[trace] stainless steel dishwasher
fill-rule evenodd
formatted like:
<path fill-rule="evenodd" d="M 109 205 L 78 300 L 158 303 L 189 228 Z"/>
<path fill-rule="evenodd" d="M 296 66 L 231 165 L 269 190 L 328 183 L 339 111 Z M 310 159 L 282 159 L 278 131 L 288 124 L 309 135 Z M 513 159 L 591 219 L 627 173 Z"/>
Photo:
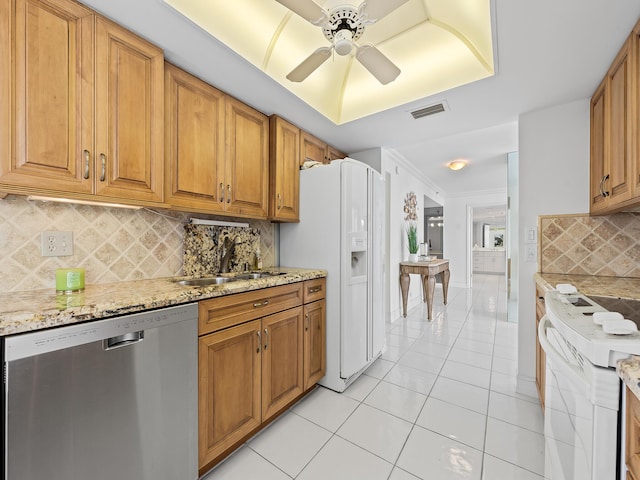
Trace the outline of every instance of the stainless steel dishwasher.
<path fill-rule="evenodd" d="M 3 471 L 5 480 L 194 480 L 198 478 L 197 467 L 197 304 L 190 304 L 3 338 L 4 381 L 3 410 Z"/>

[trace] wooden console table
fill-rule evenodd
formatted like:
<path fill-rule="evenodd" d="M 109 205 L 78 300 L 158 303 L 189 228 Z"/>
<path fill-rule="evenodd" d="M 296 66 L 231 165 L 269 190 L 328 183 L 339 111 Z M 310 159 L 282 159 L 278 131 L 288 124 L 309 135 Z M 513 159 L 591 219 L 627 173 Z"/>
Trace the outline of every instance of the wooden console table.
<path fill-rule="evenodd" d="M 443 294 L 444 304 L 447 305 L 447 299 L 448 285 L 450 276 L 449 265 L 449 260 L 436 260 L 425 262 L 400 262 L 400 284 L 402 293 L 403 311 L 403 316 L 406 317 L 407 311 L 407 304 L 410 281 L 410 274 L 417 274 L 421 275 L 423 290 L 423 299 L 427 302 L 428 315 L 428 319 L 432 320 L 432 309 L 436 280 L 435 276 L 440 273 L 442 278 Z"/>

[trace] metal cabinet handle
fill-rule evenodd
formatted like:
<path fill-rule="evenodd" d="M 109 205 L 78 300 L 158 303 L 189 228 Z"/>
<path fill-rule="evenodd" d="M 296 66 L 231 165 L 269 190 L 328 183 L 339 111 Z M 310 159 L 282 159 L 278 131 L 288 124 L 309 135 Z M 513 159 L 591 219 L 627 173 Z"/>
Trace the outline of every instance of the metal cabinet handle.
<path fill-rule="evenodd" d="M 268 346 L 268 329 L 265 328 L 264 331 L 265 337 L 264 350 L 267 350 Z"/>
<path fill-rule="evenodd" d="M 224 202 L 224 184 L 221 182 L 219 186 L 220 188 L 220 198 L 219 200 L 220 202 Z"/>
<path fill-rule="evenodd" d="M 101 164 L 101 169 L 100 182 L 104 182 L 106 178 L 106 155 L 103 153 L 100 154 Z"/>
<path fill-rule="evenodd" d="M 309 315 L 307 312 L 305 315 L 305 331 L 308 331 L 309 329 Z"/>
<path fill-rule="evenodd" d="M 310 294 L 319 292 L 323 289 L 319 286 L 317 287 L 313 287 L 309 288 L 308 293 Z"/>
<path fill-rule="evenodd" d="M 277 202 L 276 205 L 278 210 L 282 208 L 281 205 L 281 194 L 279 193 L 277 193 L 276 198 L 277 198 Z"/>
<path fill-rule="evenodd" d="M 84 157 L 85 165 L 83 178 L 85 179 L 89 179 L 90 173 L 90 153 L 89 151 L 85 149 L 83 153 L 84 153 Z"/>
<path fill-rule="evenodd" d="M 227 203 L 229 203 L 231 202 L 232 194 L 232 188 L 230 184 L 228 184 L 227 187 Z"/>
<path fill-rule="evenodd" d="M 254 303 L 253 306 L 254 308 L 258 308 L 260 307 L 267 306 L 269 304 L 269 300 L 266 300 L 262 302 Z"/>
<path fill-rule="evenodd" d="M 607 197 L 611 194 L 608 191 L 604 190 L 606 187 L 606 181 L 610 178 L 609 174 L 607 174 L 603 177 L 602 184 L 602 190 L 603 188 L 602 195 L 603 197 Z"/>
<path fill-rule="evenodd" d="M 259 330 L 255 333 L 257 333 L 258 341 L 258 347 L 257 345 L 256 353 L 260 353 L 261 343 L 261 332 Z"/>

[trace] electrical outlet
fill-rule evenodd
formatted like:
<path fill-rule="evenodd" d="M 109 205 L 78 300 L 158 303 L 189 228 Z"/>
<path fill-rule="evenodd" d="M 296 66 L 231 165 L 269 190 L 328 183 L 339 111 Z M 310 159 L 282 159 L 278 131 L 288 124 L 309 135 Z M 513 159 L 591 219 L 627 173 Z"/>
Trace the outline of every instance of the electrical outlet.
<path fill-rule="evenodd" d="M 69 256 L 73 255 L 73 232 L 69 231 L 43 231 L 41 234 L 41 255 L 44 257 Z"/>

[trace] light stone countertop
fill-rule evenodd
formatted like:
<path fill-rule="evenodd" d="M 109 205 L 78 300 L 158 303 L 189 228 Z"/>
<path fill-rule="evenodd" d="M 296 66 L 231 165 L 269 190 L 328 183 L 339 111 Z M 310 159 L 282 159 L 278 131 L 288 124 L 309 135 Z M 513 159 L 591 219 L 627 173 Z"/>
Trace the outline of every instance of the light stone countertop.
<path fill-rule="evenodd" d="M 620 377 L 631 391 L 635 394 L 638 399 L 640 399 L 640 357 L 632 355 L 628 358 L 618 362 L 616 369 Z"/>
<path fill-rule="evenodd" d="M 536 273 L 534 277 L 537 283 L 546 290 L 553 290 L 557 284 L 566 283 L 574 285 L 580 293 L 589 296 L 604 296 L 634 299 L 640 299 L 640 278 L 576 275 L 553 274 L 541 273 Z"/>
<path fill-rule="evenodd" d="M 184 286 L 174 281 L 191 277 L 173 277 L 103 284 L 87 285 L 84 291 L 72 294 L 56 294 L 55 288 L 16 292 L 0 293 L 0 336 L 3 336 L 127 314 L 164 307 L 194 302 L 205 299 L 319 278 L 326 277 L 327 272 L 323 270 L 284 268 L 270 268 L 264 270 L 271 272 L 285 272 L 280 275 L 248 280 L 242 280 L 204 287 Z"/>

